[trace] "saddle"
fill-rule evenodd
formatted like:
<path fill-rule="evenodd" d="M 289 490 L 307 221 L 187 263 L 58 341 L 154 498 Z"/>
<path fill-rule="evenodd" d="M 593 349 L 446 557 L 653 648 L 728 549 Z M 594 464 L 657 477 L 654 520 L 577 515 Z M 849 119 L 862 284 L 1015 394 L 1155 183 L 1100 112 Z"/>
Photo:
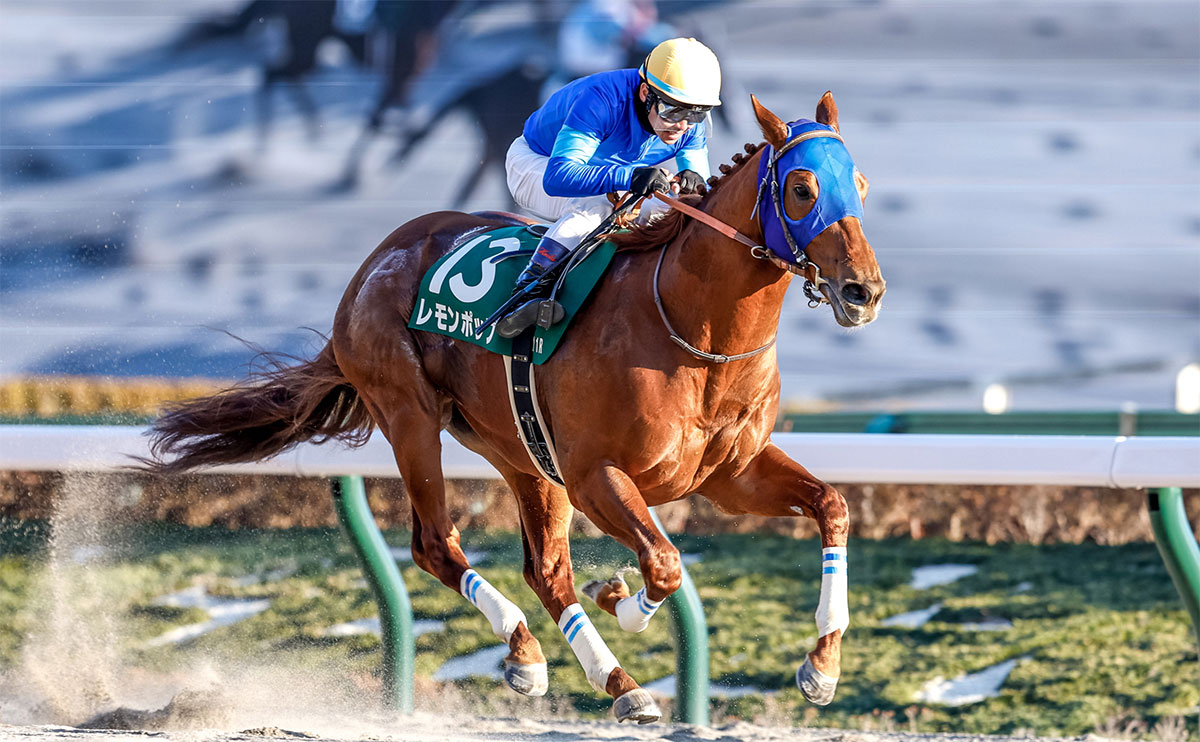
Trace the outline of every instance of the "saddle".
<path fill-rule="evenodd" d="M 493 323 L 477 337 L 476 332 L 488 318 L 510 298 L 517 278 L 548 226 L 536 224 L 521 224 L 465 234 L 458 244 L 423 275 L 415 306 L 408 324 L 409 328 L 441 334 L 486 348 L 503 356 L 514 419 L 534 466 L 550 481 L 562 485 L 552 439 L 539 408 L 533 366 L 548 360 L 608 266 L 617 248 L 610 242 L 601 243 L 568 271 L 554 297 L 564 310 L 564 319 L 547 327 L 536 325 L 512 339 L 499 336 Z"/>
<path fill-rule="evenodd" d="M 502 355 L 512 356 L 514 339 L 501 338 L 493 326 L 486 328 L 478 339 L 475 334 L 489 316 L 510 298 L 517 277 L 529 259 L 547 225 L 525 224 L 466 234 L 461 242 L 430 268 L 422 279 L 415 307 L 408 323 L 410 328 L 444 335 L 475 344 Z M 607 242 L 600 245 L 569 271 L 556 297 L 564 311 L 564 318 L 550 327 L 536 326 L 530 342 L 533 364 L 540 365 L 550 357 L 607 268 L 615 252 L 615 245 Z"/>

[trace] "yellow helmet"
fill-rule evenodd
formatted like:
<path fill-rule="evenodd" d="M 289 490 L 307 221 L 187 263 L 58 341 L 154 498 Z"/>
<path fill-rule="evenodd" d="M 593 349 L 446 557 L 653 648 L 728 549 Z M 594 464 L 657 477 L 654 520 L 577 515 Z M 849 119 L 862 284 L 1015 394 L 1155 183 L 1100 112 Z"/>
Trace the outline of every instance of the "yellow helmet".
<path fill-rule="evenodd" d="M 639 70 L 642 77 L 650 87 L 663 96 L 678 103 L 690 106 L 719 106 L 721 102 L 719 98 L 721 75 L 718 60 L 713 52 L 694 38 L 675 38 L 662 42 L 652 50 Z"/>

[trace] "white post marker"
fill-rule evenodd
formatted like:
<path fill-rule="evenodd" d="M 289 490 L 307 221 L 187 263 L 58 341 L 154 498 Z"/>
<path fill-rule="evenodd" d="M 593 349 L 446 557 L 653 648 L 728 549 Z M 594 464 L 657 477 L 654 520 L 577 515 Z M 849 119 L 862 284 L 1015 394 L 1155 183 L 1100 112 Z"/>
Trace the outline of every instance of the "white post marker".
<path fill-rule="evenodd" d="M 585 671 L 589 684 L 598 692 L 605 693 L 607 680 L 613 669 L 618 668 L 619 664 L 592 624 L 581 604 L 576 603 L 567 607 L 560 616 L 558 625 L 572 650 Z"/>
<path fill-rule="evenodd" d="M 647 627 L 650 620 L 661 605 L 662 601 L 656 602 L 649 599 L 646 595 L 646 590 L 644 586 L 635 594 L 619 600 L 616 605 L 616 617 L 621 628 L 626 631 L 636 633 L 642 632 Z"/>
<path fill-rule="evenodd" d="M 507 644 L 520 623 L 527 621 L 521 609 L 505 597 L 473 569 L 468 569 L 460 578 L 460 593 L 470 601 L 488 620 L 495 635 Z"/>
<path fill-rule="evenodd" d="M 849 623 L 848 596 L 848 571 L 846 547 L 830 547 L 822 549 L 822 575 L 820 596 L 816 616 L 819 638 L 839 630 L 844 633 Z"/>

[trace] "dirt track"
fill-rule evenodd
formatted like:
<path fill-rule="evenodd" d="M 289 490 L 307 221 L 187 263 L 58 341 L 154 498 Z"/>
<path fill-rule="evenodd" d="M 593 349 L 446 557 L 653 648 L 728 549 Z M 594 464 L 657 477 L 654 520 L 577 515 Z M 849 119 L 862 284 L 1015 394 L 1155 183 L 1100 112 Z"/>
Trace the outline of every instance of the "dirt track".
<path fill-rule="evenodd" d="M 145 742 L 150 739 L 174 742 L 263 742 L 267 740 L 402 740 L 406 742 L 523 742 L 527 740 L 542 742 L 633 742 L 639 740 L 663 740 L 671 742 L 898 742 L 971 742 L 1014 740 L 1019 738 L 972 735 L 944 735 L 895 732 L 866 732 L 830 729 L 805 729 L 759 726 L 741 722 L 711 728 L 664 724 L 641 726 L 619 725 L 614 722 L 540 721 L 498 718 L 463 718 L 419 714 L 398 721 L 388 729 L 348 731 L 362 723 L 349 722 L 347 732 L 325 732 L 326 736 L 301 730 L 287 730 L 274 727 L 262 727 L 234 732 L 208 730 L 155 732 L 104 730 L 85 730 L 72 727 L 42 726 L 0 727 L 0 741 L 47 742 L 62 740 L 81 742 Z M 1102 738 L 1090 735 L 1082 740 L 1101 742 Z M 1035 738 L 1023 737 L 1021 742 L 1036 742 Z"/>

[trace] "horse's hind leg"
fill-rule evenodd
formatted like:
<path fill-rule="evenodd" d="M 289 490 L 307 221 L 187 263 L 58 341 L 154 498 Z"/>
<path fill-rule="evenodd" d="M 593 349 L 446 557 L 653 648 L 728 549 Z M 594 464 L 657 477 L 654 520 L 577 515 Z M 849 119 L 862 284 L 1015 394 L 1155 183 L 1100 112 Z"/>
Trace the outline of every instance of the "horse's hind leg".
<path fill-rule="evenodd" d="M 573 571 L 570 558 L 569 530 L 573 509 L 565 494 L 542 480 L 528 475 L 514 474 L 505 476 L 516 493 L 520 510 L 525 556 L 525 578 L 557 624 L 583 668 L 590 685 L 598 691 L 608 693 L 614 700 L 613 711 L 619 721 L 632 720 L 642 723 L 657 721 L 662 715 L 654 701 L 621 667 L 598 633 L 575 596 Z"/>
<path fill-rule="evenodd" d="M 513 690 L 526 695 L 543 695 L 546 691 L 546 667 L 540 644 L 528 629 L 528 622 L 520 609 L 471 568 L 461 548 L 459 533 L 449 516 L 445 502 L 445 485 L 441 468 L 440 417 L 437 413 L 436 400 L 428 399 L 425 404 L 409 407 L 389 420 L 385 432 L 392 443 L 397 465 L 406 486 L 413 511 L 413 559 L 416 564 L 465 597 L 487 618 L 493 631 L 511 650 L 506 660 L 505 680 Z M 427 413 L 411 412 L 419 408 Z M 428 396 L 435 394 L 430 386 Z"/>
<path fill-rule="evenodd" d="M 840 673 L 841 638 L 849 623 L 846 550 L 849 522 L 846 502 L 838 491 L 815 477 L 772 444 L 762 451 L 737 478 L 721 483 L 705 483 L 703 495 L 725 512 L 773 517 L 805 515 L 817 520 L 822 542 L 821 589 L 816 616 L 818 631 L 817 644 L 797 673 L 797 683 L 805 697 L 814 704 L 825 705 L 832 701 Z"/>

